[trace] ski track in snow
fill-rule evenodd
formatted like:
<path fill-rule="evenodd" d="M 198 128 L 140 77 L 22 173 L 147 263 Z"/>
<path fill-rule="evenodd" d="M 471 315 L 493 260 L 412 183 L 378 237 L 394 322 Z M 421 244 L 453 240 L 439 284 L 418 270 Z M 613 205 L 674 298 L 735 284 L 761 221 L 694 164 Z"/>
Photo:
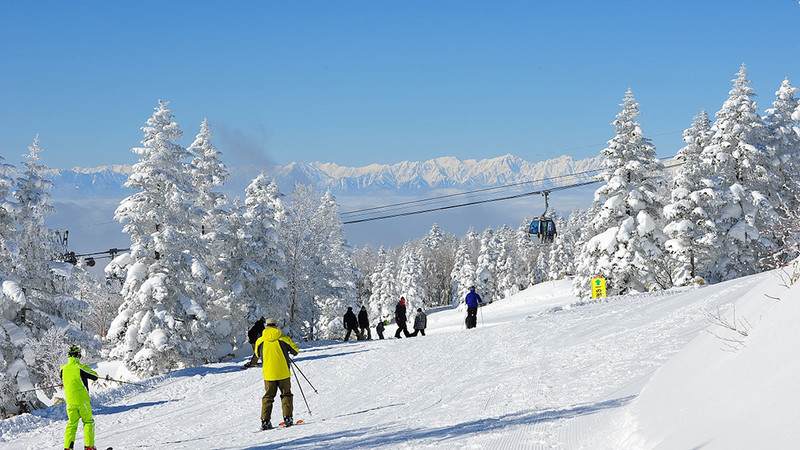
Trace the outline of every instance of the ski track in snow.
<path fill-rule="evenodd" d="M 299 372 L 293 375 L 294 417 L 307 422 L 297 427 L 258 432 L 263 383 L 260 369 L 240 370 L 243 360 L 181 370 L 147 381 L 154 389 L 126 386 L 93 394 L 98 449 L 113 445 L 116 450 L 151 448 L 187 449 L 256 448 L 374 448 L 387 445 L 393 448 L 498 449 L 555 449 L 614 448 L 613 432 L 625 408 L 636 397 L 655 371 L 670 357 L 710 324 L 704 311 L 726 305 L 733 295 L 764 279 L 761 274 L 713 286 L 615 297 L 602 301 L 576 302 L 566 282 L 546 283 L 480 309 L 477 329 L 464 330 L 462 310 L 447 309 L 429 314 L 427 336 L 346 343 L 331 341 L 303 344 L 295 362 L 320 393 L 316 394 Z M 0 449 L 61 448 L 66 418 L 62 404 L 0 422 Z M 272 415 L 273 424 L 281 421 L 279 398 Z M 298 381 L 313 413 L 307 412 Z M 84 443 L 80 428 L 76 448 Z M 388 326 L 385 334 L 392 337 L 395 327 Z"/>

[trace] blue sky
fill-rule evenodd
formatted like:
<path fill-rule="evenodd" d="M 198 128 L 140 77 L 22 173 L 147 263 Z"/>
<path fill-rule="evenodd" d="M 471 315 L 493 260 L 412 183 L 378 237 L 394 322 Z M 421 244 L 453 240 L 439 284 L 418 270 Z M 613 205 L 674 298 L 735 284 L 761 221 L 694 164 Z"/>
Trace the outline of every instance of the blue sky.
<path fill-rule="evenodd" d="M 703 107 L 714 114 L 726 97 L 741 63 L 746 63 L 762 110 L 774 100 L 774 93 L 785 76 L 800 87 L 800 6 L 795 0 L 707 1 L 447 1 L 269 1 L 249 2 L 193 1 L 81 2 L 6 0 L 0 4 L 0 155 L 16 165 L 38 132 L 46 165 L 58 168 L 134 163 L 137 157 L 129 150 L 141 141 L 141 128 L 160 98 L 168 101 L 190 144 L 204 116 L 212 123 L 216 143 L 228 165 L 326 161 L 355 166 L 448 156 L 482 159 L 511 153 L 533 162 L 566 154 L 579 158 L 595 156 L 615 133 L 611 124 L 628 86 L 641 105 L 640 121 L 662 156 L 672 155 L 681 146 L 680 133 Z"/>

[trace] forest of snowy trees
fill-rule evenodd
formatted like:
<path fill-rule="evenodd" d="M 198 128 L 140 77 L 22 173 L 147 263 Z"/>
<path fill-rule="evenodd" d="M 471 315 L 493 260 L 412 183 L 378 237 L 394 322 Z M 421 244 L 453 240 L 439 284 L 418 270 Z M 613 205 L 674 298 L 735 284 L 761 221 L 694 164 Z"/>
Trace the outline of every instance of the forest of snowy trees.
<path fill-rule="evenodd" d="M 395 303 L 404 295 L 410 310 L 460 304 L 470 286 L 475 286 L 485 301 L 495 301 L 543 281 L 572 277 L 575 295 L 588 298 L 590 277 L 605 276 L 610 295 L 721 281 L 777 267 L 797 256 L 797 212 L 800 207 L 800 107 L 789 79 L 782 81 L 771 107 L 760 114 L 743 64 L 727 97 L 713 120 L 701 110 L 684 133 L 685 145 L 670 162 L 662 162 L 637 120 L 640 108 L 629 89 L 613 124 L 617 132 L 602 151 L 604 161 L 591 207 L 555 219 L 558 233 L 551 245 L 538 242 L 527 232 L 527 223 L 470 231 L 463 237 L 447 234 L 434 223 L 427 235 L 396 248 L 349 247 L 334 197 L 311 186 L 299 185 L 284 195 L 274 180 L 261 173 L 247 186 L 242 199 L 230 199 L 220 191 L 229 174 L 214 143 L 211 124 L 204 120 L 191 146 L 178 145 L 182 132 L 166 102 L 161 101 L 145 124 L 141 146 L 131 150 L 139 157 L 125 186 L 135 192 L 121 201 L 114 215 L 130 238 L 130 250 L 115 257 L 105 269 L 106 280 L 94 280 L 87 271 L 83 260 L 67 263 L 59 233 L 46 227 L 45 216 L 52 212 L 46 168 L 41 162 L 37 136 L 20 168 L 0 160 L 0 378 L 0 415 L 6 416 L 42 406 L 33 388 L 41 388 L 45 396 L 52 396 L 63 351 L 74 342 L 90 355 L 120 360 L 133 372 L 146 376 L 225 359 L 247 345 L 246 329 L 260 316 L 276 317 L 282 330 L 296 339 L 339 339 L 344 335 L 341 318 L 348 306 L 366 305 L 372 322 L 392 320 Z"/>

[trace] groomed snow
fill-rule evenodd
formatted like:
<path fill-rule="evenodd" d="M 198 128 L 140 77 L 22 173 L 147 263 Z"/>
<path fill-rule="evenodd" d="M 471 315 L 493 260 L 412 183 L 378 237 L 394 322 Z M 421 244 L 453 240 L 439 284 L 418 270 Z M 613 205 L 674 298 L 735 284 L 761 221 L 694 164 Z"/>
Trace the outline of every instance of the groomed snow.
<path fill-rule="evenodd" d="M 599 302 L 579 302 L 572 296 L 569 282 L 544 283 L 480 309 L 476 330 L 462 328 L 464 311 L 448 308 L 429 312 L 427 337 L 350 342 L 301 343 L 297 363 L 319 393 L 315 393 L 306 381 L 293 376 L 295 417 L 307 423 L 288 429 L 258 432 L 262 383 L 259 369 L 239 370 L 244 359 L 173 372 L 144 382 L 153 389 L 129 385 L 93 393 L 98 448 L 240 449 L 247 448 L 440 448 L 683 449 L 794 448 L 799 441 L 800 359 L 796 348 L 800 290 L 786 287 L 783 272 L 775 271 L 706 287 L 615 297 Z M 0 448 L 19 449 L 61 448 L 66 416 L 62 404 L 0 422 Z M 728 350 L 720 338 L 733 336 L 709 320 L 709 310 L 731 319 L 735 303 L 737 320 L 747 319 L 749 330 L 739 350 Z M 99 371 L 121 377 L 115 364 L 101 364 Z M 299 381 L 313 414 L 308 413 L 298 386 Z M 396 327 L 388 326 L 385 336 L 392 337 Z M 278 421 L 280 411 L 276 407 L 272 421 Z M 80 429 L 76 448 L 83 443 Z"/>

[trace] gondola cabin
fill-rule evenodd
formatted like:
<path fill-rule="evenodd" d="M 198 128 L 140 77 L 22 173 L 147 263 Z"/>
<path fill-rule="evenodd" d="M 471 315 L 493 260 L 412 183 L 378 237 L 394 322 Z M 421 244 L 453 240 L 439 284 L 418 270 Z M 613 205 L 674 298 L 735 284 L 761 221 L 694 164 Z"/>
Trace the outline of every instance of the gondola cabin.
<path fill-rule="evenodd" d="M 550 243 L 553 241 L 556 234 L 556 228 L 555 223 L 552 219 L 546 218 L 539 218 L 532 221 L 529 228 L 529 234 L 533 235 L 543 243 Z"/>

